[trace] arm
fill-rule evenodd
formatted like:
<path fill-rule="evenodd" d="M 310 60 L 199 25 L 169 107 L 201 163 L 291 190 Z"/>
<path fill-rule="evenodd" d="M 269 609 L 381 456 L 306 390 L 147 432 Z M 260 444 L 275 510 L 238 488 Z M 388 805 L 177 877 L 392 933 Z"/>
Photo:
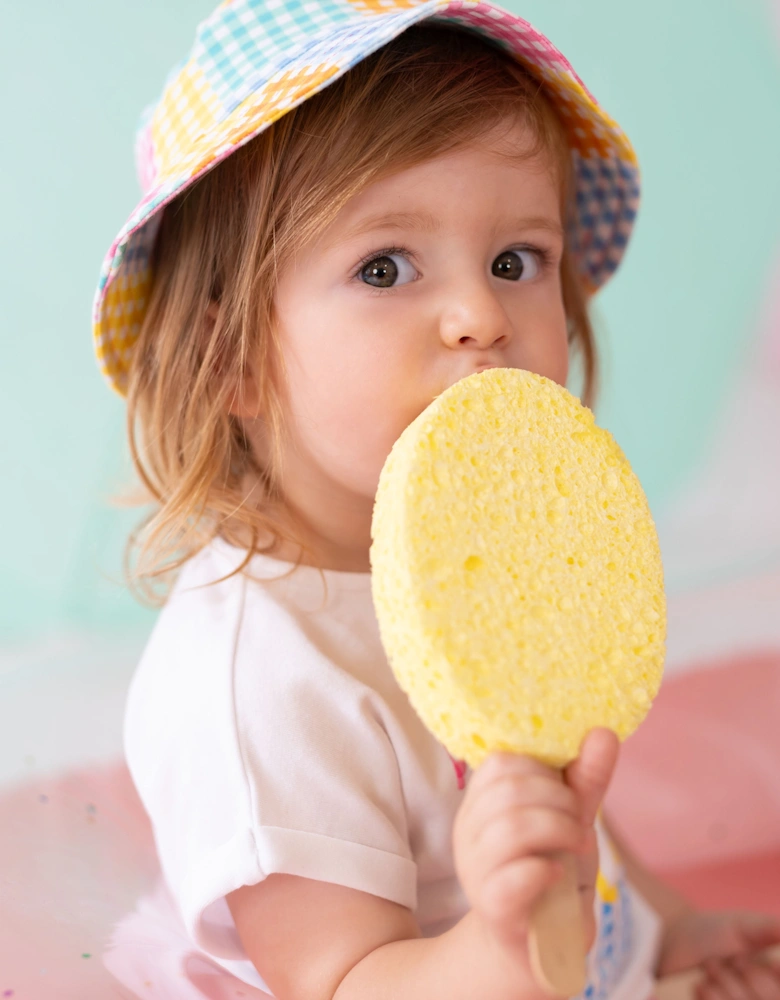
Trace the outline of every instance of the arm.
<path fill-rule="evenodd" d="M 288 875 L 270 875 L 264 882 L 237 890 L 226 897 L 247 954 L 279 1000 L 422 1000 L 472 1000 L 476 997 L 488 997 L 492 1000 L 550 1000 L 532 981 L 524 956 L 513 957 L 495 942 L 473 910 L 466 914 L 454 928 L 435 938 L 423 938 L 413 914 L 407 908 L 370 894 L 329 883 Z"/>
<path fill-rule="evenodd" d="M 558 877 L 549 855 L 568 850 L 577 855 L 586 946 L 591 947 L 595 932 L 593 892 L 599 862 L 593 823 L 616 762 L 619 744 L 615 734 L 603 730 L 589 734 L 577 760 L 566 769 L 566 777 L 529 758 L 512 754 L 493 754 L 474 772 L 455 820 L 452 840 L 455 869 L 471 908 L 452 929 L 434 938 L 424 938 L 410 909 L 372 894 L 326 882 L 285 874 L 272 874 L 256 885 L 241 887 L 226 898 L 246 953 L 279 1000 L 475 1000 L 550 1000 L 533 979 L 527 945 L 529 917 L 538 898 Z"/>

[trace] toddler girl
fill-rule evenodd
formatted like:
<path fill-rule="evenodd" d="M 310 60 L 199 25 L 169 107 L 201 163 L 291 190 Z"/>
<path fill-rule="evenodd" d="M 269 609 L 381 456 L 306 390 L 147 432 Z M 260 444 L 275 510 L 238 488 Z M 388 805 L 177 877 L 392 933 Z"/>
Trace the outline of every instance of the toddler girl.
<path fill-rule="evenodd" d="M 590 948 L 587 998 L 642 1000 L 653 993 L 653 977 L 770 942 L 772 930 L 743 916 L 704 916 L 651 877 L 607 829 L 598 811 L 617 759 L 619 741 L 607 729 L 592 732 L 562 783 L 551 770 L 525 757 L 496 753 L 473 775 L 427 732 L 389 672 L 371 602 L 369 552 L 373 500 L 382 464 L 402 430 L 448 385 L 488 366 L 518 367 L 567 383 L 570 348 L 580 362 L 583 400 L 592 402 L 597 364 L 587 300 L 615 269 L 626 246 L 638 200 L 638 173 L 632 147 L 550 42 L 523 20 L 482 0 L 227 0 L 201 25 L 191 55 L 169 78 L 162 99 L 145 117 L 137 146 L 145 196 L 108 254 L 94 313 L 97 349 L 103 372 L 127 401 L 131 449 L 139 475 L 157 505 L 138 540 L 136 576 L 146 588 L 174 581 L 129 691 L 124 739 L 130 771 L 152 822 L 164 877 L 194 945 L 242 980 L 282 1000 L 536 1000 L 544 995 L 530 974 L 526 942 L 527 914 L 557 875 L 549 854 L 570 849 L 580 861 L 582 904 Z M 757 966 L 713 965 L 708 997 L 780 996 L 780 981 Z"/>

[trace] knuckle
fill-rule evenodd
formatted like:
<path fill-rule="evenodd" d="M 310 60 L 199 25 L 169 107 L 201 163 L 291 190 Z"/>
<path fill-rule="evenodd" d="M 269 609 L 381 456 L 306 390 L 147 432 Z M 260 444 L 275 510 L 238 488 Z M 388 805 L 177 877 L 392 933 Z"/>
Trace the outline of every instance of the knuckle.
<path fill-rule="evenodd" d="M 578 850 L 582 842 L 582 828 L 572 818 L 556 810 L 538 807 L 524 807 L 503 812 L 484 825 L 474 842 L 474 850 L 479 853 L 483 851 L 500 856 L 520 855 L 531 852 L 565 848 Z"/>
<path fill-rule="evenodd" d="M 505 775 L 552 774 L 556 773 L 552 769 L 529 756 L 506 751 L 498 751 L 490 754 L 486 759 L 475 775 L 475 780 L 479 775 L 483 781 L 491 781 Z"/>
<path fill-rule="evenodd" d="M 541 892 L 550 878 L 552 867 L 548 861 L 538 858 L 529 858 L 519 862 L 515 862 L 492 873 L 483 884 L 480 896 L 480 910 L 493 921 L 515 920 L 526 911 L 533 898 Z"/>
<path fill-rule="evenodd" d="M 516 847 L 519 833 L 517 820 L 510 815 L 505 813 L 498 816 L 484 826 L 475 844 L 476 849 L 503 853 Z"/>
<path fill-rule="evenodd" d="M 522 804 L 533 805 L 548 805 L 575 813 L 578 809 L 576 797 L 573 791 L 559 782 L 555 782 L 543 775 L 510 773 L 490 788 L 491 804 L 508 807 Z"/>
<path fill-rule="evenodd" d="M 507 920 L 512 914 L 517 904 L 517 893 L 507 879 L 497 874 L 484 882 L 480 896 L 480 910 L 493 921 Z"/>
<path fill-rule="evenodd" d="M 529 836 L 548 842 L 557 846 L 579 846 L 582 841 L 582 830 L 580 825 L 571 817 L 554 810 L 538 808 L 527 809 L 526 821 Z"/>

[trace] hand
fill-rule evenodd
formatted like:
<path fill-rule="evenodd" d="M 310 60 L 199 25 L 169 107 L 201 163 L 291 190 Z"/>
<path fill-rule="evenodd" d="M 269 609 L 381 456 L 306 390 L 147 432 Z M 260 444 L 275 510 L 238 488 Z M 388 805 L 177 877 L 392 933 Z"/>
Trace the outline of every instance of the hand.
<path fill-rule="evenodd" d="M 656 974 L 663 976 L 701 965 L 706 977 L 697 988 L 696 1000 L 780 1000 L 780 966 L 765 961 L 758 956 L 758 952 L 780 942 L 780 920 L 766 915 L 740 911 L 720 912 L 700 912 L 688 911 L 676 919 L 665 932 Z"/>
<path fill-rule="evenodd" d="M 503 948 L 520 949 L 527 955 L 526 939 L 530 914 L 537 899 L 560 876 L 549 854 L 565 850 L 577 855 L 587 948 L 591 947 L 595 937 L 594 895 L 599 863 L 596 835 L 593 825 L 615 767 L 619 751 L 618 736 L 606 729 L 591 730 L 581 747 L 580 756 L 561 773 L 527 756 L 505 753 L 492 754 L 473 774 L 455 821 L 453 836 L 455 868 L 468 900 L 493 937 Z"/>

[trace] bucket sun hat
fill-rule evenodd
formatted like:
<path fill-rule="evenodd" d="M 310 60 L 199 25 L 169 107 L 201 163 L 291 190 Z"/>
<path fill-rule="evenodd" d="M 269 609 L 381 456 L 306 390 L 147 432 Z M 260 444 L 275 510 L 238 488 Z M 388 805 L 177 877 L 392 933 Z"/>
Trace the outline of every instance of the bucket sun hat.
<path fill-rule="evenodd" d="M 151 253 L 164 206 L 220 161 L 413 24 L 426 20 L 465 28 L 493 42 L 517 59 L 541 82 L 565 126 L 574 158 L 575 196 L 567 231 L 573 258 L 589 292 L 601 287 L 620 263 L 632 229 L 639 201 L 639 170 L 632 146 L 620 127 L 600 107 L 571 66 L 550 41 L 525 20 L 484 0 L 226 0 L 198 27 L 192 52 L 169 73 L 160 100 L 145 110 L 136 139 L 136 163 L 143 196 L 108 251 L 102 267 L 93 310 L 94 345 L 99 367 L 111 386 L 122 396 L 126 391 L 129 366 L 151 288 Z"/>

